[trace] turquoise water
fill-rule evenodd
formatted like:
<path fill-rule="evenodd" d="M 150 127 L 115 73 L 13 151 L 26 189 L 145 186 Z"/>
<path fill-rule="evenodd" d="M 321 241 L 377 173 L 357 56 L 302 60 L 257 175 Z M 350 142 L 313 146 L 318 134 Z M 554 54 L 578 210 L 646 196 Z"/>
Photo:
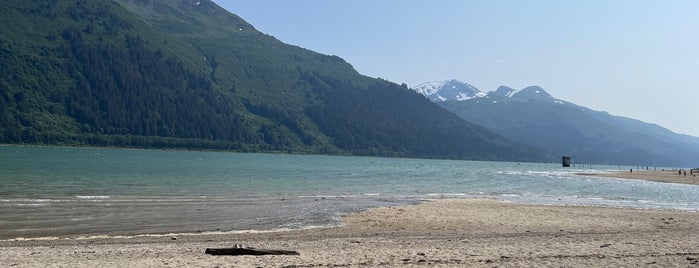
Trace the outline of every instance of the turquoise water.
<path fill-rule="evenodd" d="M 516 202 L 542 204 L 587 205 L 699 211 L 699 186 L 581 176 L 573 173 L 628 170 L 628 167 L 597 167 L 582 169 L 561 168 L 559 164 L 540 164 L 360 157 L 319 156 L 176 151 L 0 146 L 0 239 L 27 237 L 157 234 L 289 229 L 333 225 L 344 214 L 378 206 L 411 204 L 423 199 L 450 197 L 496 198 Z"/>

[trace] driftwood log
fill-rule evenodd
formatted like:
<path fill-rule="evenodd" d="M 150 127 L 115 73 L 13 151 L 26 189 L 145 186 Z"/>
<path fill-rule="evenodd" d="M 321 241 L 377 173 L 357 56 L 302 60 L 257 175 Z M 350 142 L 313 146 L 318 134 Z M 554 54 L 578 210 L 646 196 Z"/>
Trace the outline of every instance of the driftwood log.
<path fill-rule="evenodd" d="M 248 248 L 240 248 L 235 247 L 231 248 L 208 248 L 205 250 L 205 254 L 216 255 L 231 255 L 235 256 L 244 255 L 301 255 L 297 251 L 283 250 L 271 250 Z"/>

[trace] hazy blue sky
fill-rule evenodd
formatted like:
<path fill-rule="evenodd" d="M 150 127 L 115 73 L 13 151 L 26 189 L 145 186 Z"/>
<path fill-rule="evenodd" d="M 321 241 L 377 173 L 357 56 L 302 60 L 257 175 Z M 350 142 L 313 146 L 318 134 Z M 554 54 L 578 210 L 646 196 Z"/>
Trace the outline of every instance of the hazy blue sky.
<path fill-rule="evenodd" d="M 677 132 L 699 136 L 699 15 L 699 1 L 621 0 L 548 1 L 436 0 L 215 0 L 218 4 L 252 24 L 259 30 L 288 43 L 323 53 L 341 56 L 363 74 L 413 86 L 423 82 L 456 79 L 469 83 L 484 91 L 494 90 L 500 85 L 521 88 L 531 85 L 539 85 L 556 97 L 588 107 L 661 125 Z"/>

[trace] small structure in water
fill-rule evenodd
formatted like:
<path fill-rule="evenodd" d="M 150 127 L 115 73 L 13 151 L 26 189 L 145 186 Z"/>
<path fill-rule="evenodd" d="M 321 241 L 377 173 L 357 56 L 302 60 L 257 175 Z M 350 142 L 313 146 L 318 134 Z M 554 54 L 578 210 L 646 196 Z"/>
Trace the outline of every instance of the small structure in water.
<path fill-rule="evenodd" d="M 562 159 L 562 166 L 565 167 L 570 167 L 571 165 L 571 160 L 570 156 L 563 156 Z"/>

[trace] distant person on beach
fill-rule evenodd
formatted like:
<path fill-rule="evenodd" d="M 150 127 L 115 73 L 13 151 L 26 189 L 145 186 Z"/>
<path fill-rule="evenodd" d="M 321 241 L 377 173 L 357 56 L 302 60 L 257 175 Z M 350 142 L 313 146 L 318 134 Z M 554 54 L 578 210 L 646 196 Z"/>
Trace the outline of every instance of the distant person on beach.
<path fill-rule="evenodd" d="M 683 173 L 686 178 L 687 173 L 686 175 L 686 170 L 684 170 Z"/>

